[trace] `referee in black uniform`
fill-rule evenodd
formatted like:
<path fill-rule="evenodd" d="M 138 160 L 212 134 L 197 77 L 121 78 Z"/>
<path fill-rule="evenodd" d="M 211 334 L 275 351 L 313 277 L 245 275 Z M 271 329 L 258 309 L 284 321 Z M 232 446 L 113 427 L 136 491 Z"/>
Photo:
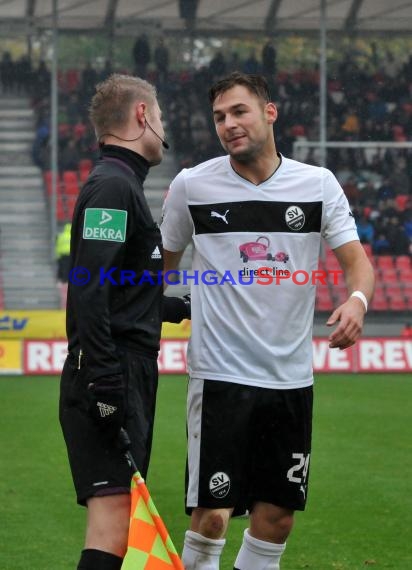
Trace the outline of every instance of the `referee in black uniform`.
<path fill-rule="evenodd" d="M 131 470 L 118 443 L 118 436 L 121 426 L 127 429 L 131 441 L 131 452 L 143 476 L 147 473 L 151 446 L 158 374 L 157 363 L 162 319 L 178 322 L 187 315 L 184 301 L 176 298 L 163 300 L 162 289 L 163 252 L 160 231 L 152 217 L 143 192 L 143 183 L 150 167 L 160 163 L 166 142 L 154 86 L 139 78 L 114 74 L 98 86 L 90 107 L 90 115 L 101 149 L 101 157 L 82 189 L 74 211 L 71 239 L 70 278 L 67 303 L 67 331 L 69 352 L 61 377 L 60 420 L 67 447 L 78 503 L 88 507 L 85 545 L 77 570 L 119 570 L 126 551 L 129 521 Z"/>

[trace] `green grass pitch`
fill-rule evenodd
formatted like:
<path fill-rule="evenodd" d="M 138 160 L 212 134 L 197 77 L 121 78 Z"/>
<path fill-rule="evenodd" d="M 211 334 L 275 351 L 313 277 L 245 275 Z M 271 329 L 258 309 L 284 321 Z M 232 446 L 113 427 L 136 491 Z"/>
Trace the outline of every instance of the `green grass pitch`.
<path fill-rule="evenodd" d="M 364 568 L 412 570 L 411 523 L 412 424 L 411 419 L 412 377 L 407 375 L 321 375 L 316 378 L 313 447 L 309 498 L 306 512 L 297 514 L 295 526 L 282 561 L 282 570 L 359 570 Z M 0 419 L 0 514 L 0 570 L 74 570 L 82 547 L 85 517 L 84 509 L 76 505 L 57 414 L 58 400 L 58 380 L 54 377 L 0 377 L 2 400 Z M 164 520 L 179 551 L 188 520 L 183 510 L 183 496 L 185 449 L 185 409 L 186 381 L 184 377 L 165 376 L 160 380 L 156 425 L 151 467 L 147 483 L 157 507 Z M 232 520 L 220 570 L 231 570 L 247 520 Z"/>

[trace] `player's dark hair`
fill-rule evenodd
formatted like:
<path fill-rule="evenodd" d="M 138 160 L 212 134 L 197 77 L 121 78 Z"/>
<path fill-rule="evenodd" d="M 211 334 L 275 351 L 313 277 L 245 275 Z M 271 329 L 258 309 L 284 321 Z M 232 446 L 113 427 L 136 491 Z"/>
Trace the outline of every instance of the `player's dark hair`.
<path fill-rule="evenodd" d="M 270 98 L 268 86 L 266 79 L 262 75 L 246 74 L 239 72 L 234 72 L 215 83 L 209 90 L 209 100 L 212 105 L 217 97 L 232 88 L 238 85 L 244 86 L 248 90 L 266 103 L 270 102 Z"/>

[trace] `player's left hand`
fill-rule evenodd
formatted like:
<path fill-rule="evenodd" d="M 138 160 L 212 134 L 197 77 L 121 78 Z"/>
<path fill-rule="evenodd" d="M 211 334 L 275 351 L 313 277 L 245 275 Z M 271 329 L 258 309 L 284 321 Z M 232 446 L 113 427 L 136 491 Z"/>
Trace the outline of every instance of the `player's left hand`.
<path fill-rule="evenodd" d="M 362 332 L 365 310 L 362 301 L 356 297 L 350 297 L 347 301 L 338 307 L 329 318 L 326 324 L 328 326 L 332 326 L 337 323 L 339 323 L 336 329 L 329 335 L 329 348 L 338 348 L 342 350 L 348 348 L 356 343 Z"/>

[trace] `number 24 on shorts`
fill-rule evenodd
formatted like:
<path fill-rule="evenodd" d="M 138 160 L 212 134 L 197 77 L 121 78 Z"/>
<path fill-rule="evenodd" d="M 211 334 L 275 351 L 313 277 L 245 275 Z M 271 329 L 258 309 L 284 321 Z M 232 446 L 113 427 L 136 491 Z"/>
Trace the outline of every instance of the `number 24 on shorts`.
<path fill-rule="evenodd" d="M 305 483 L 308 470 L 309 466 L 310 454 L 305 455 L 301 453 L 293 453 L 292 458 L 299 461 L 289 469 L 287 473 L 287 478 L 290 482 L 303 484 Z M 299 471 L 302 471 L 301 476 L 299 476 Z"/>

